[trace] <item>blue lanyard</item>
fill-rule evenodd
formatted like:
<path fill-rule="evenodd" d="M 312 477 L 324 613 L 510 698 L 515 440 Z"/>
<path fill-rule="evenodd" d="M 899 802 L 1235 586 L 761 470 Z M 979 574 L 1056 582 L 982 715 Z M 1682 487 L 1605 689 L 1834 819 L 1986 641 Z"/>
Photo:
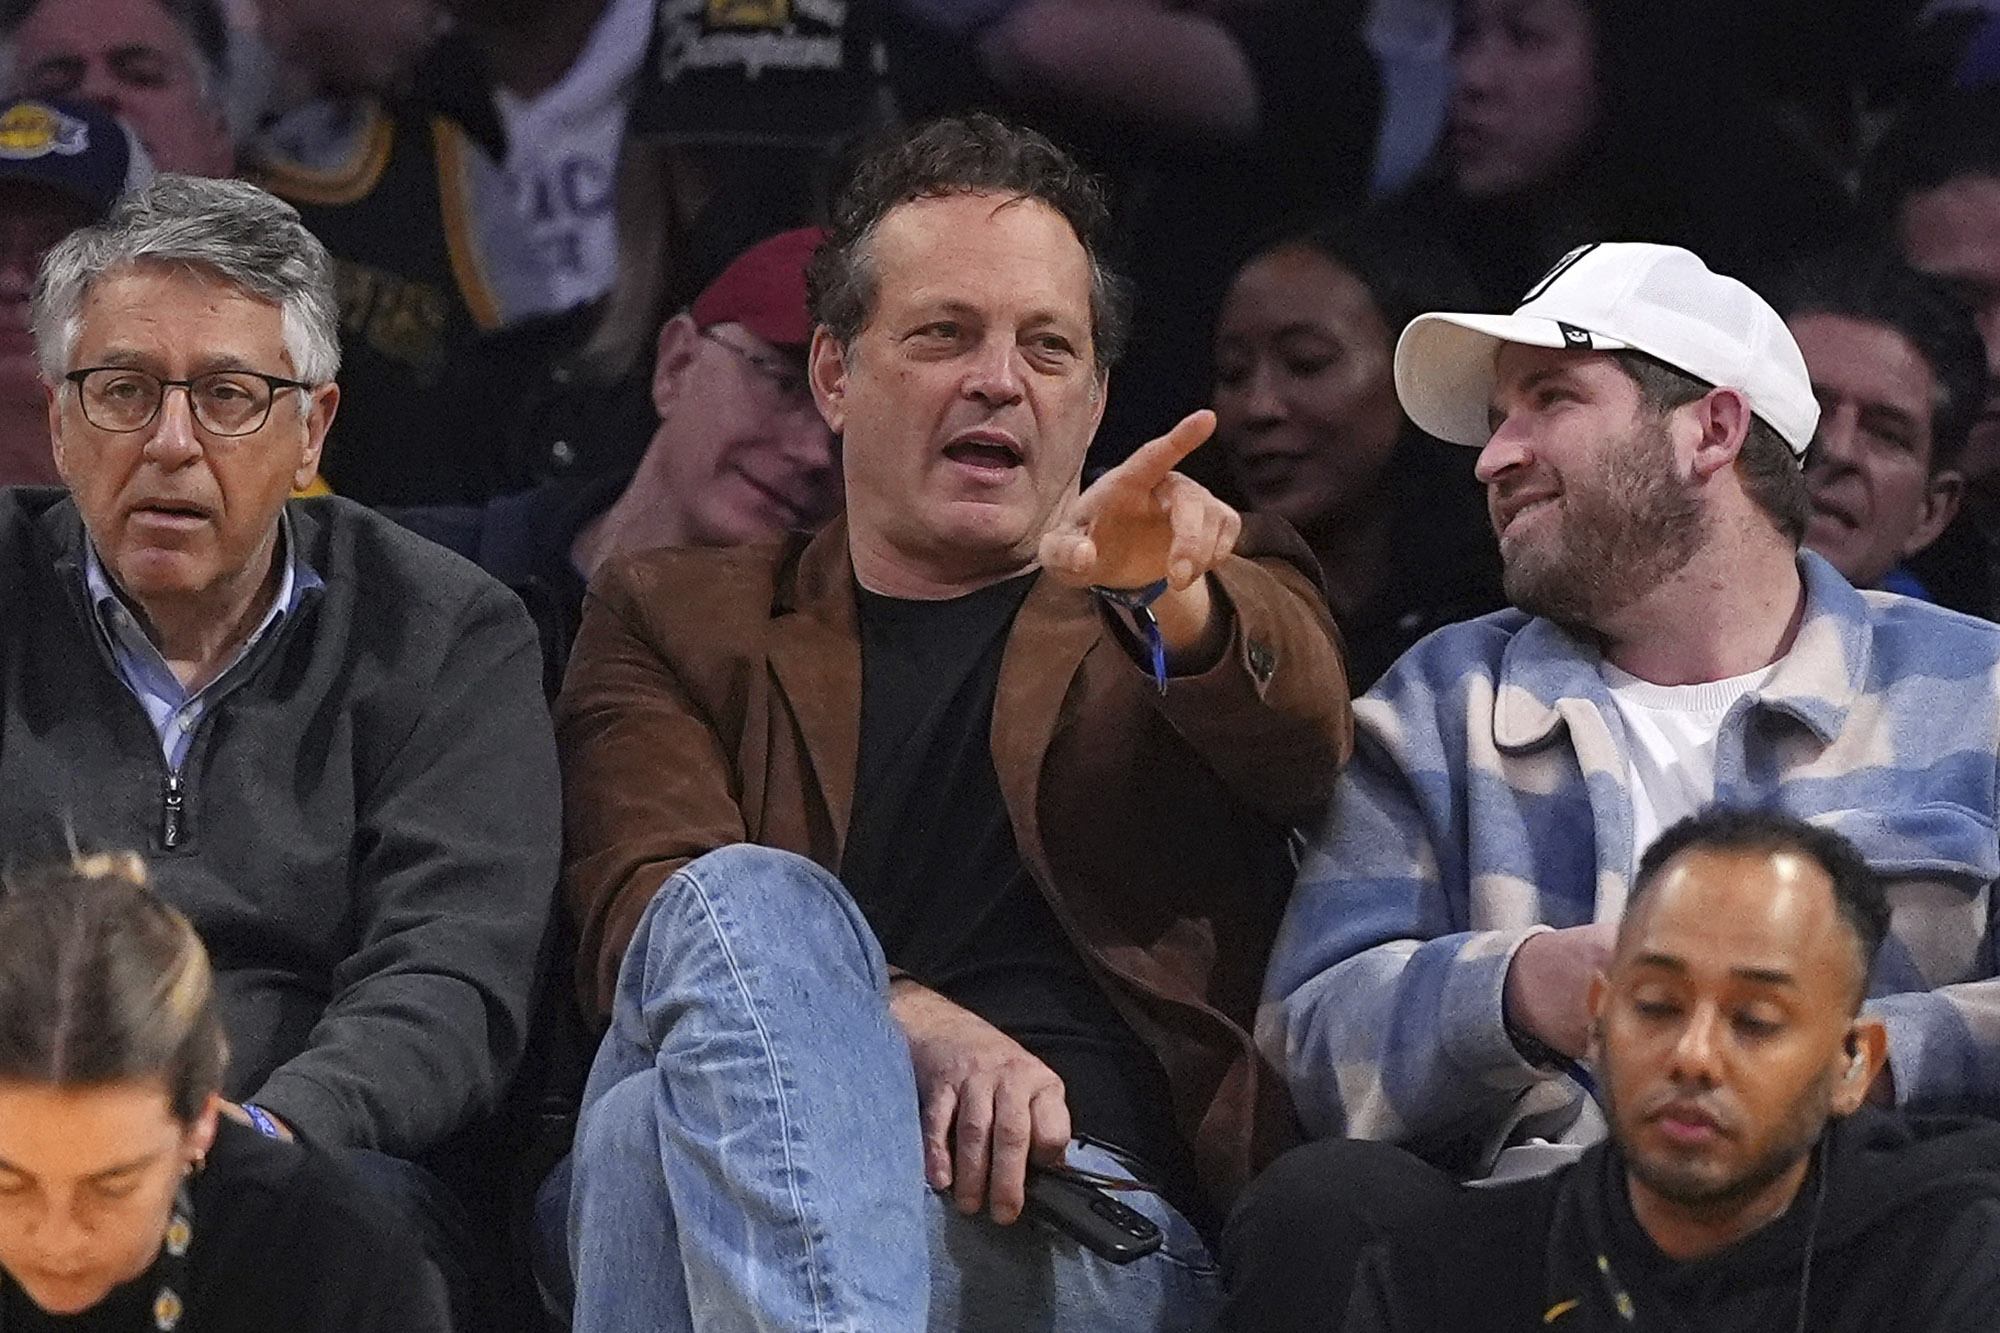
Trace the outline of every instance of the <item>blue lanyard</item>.
<path fill-rule="evenodd" d="M 1096 595 L 1129 611 L 1142 631 L 1149 649 L 1153 677 L 1160 694 L 1167 691 L 1166 655 L 1162 631 L 1150 606 L 1168 590 L 1168 581 L 1163 578 L 1137 589 L 1117 589 L 1093 585 L 1091 591 Z"/>

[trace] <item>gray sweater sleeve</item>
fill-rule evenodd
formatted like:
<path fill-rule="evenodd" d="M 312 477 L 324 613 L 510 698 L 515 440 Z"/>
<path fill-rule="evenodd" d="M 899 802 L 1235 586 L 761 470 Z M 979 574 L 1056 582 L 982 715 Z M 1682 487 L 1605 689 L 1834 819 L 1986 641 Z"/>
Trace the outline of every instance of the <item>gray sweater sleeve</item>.
<path fill-rule="evenodd" d="M 303 1051 L 276 1069 L 252 1097 L 311 1141 L 413 1155 L 496 1102 L 522 1054 L 537 966 L 551 914 L 560 846 L 559 783 L 535 631 L 518 600 L 494 583 L 465 603 L 438 669 L 407 716 L 406 732 L 357 796 L 353 864 L 358 946 L 335 970 L 332 994 Z"/>

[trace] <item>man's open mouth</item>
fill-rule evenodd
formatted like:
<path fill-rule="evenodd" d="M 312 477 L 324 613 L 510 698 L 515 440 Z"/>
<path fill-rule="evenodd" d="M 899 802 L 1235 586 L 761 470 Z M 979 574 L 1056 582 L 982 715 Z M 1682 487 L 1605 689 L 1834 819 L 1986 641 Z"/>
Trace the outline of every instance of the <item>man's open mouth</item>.
<path fill-rule="evenodd" d="M 206 508 L 189 502 L 157 501 L 134 506 L 131 512 L 134 516 L 176 522 L 206 521 L 211 515 Z"/>
<path fill-rule="evenodd" d="M 987 469 L 1002 470 L 1020 466 L 1023 461 L 1021 451 L 1008 441 L 980 436 L 961 439 L 947 445 L 943 452 L 948 459 L 966 466 Z"/>

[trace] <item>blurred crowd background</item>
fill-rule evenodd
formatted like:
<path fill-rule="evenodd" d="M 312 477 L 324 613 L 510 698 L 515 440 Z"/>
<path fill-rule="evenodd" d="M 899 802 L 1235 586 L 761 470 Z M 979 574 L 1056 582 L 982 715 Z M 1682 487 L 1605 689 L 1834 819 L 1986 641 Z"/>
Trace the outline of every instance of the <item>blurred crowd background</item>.
<path fill-rule="evenodd" d="M 1074 147 L 1112 182 L 1137 317 L 1092 461 L 1102 467 L 1199 405 L 1218 409 L 1220 433 L 1188 466 L 1236 503 L 1284 514 L 1314 542 L 1363 683 L 1424 630 L 1498 604 L 1501 592 L 1470 453 L 1425 439 L 1401 417 L 1387 359 L 1400 326 L 1423 308 L 1507 309 L 1572 246 L 1610 238 L 1676 242 L 1762 289 L 1824 252 L 1897 257 L 1936 274 L 2000 346 L 2000 0 L 862 0 L 0 0 L 0 71 L 9 93 L 93 104 L 123 119 L 155 169 L 248 176 L 293 202 L 339 260 L 344 337 L 341 408 L 324 456 L 324 485 L 374 506 L 474 506 L 552 485 L 619 488 L 655 436 L 661 329 L 756 241 L 817 222 L 844 160 L 887 123 L 982 107 L 1036 125 Z M 23 329 L 34 261 L 52 238 L 91 216 L 90 204 L 25 178 L 0 182 L 0 481 L 54 481 Z M 1895 549 L 1896 584 L 1990 616 L 2000 512 L 2000 428 L 1982 400 L 1954 445 L 1963 491 L 1923 556 Z"/>

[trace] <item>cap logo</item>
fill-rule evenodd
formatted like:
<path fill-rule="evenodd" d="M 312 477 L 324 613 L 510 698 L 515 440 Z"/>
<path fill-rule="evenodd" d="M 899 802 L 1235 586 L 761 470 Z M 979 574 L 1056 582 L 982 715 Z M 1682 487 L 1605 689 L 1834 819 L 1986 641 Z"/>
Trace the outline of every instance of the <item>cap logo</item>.
<path fill-rule="evenodd" d="M 1585 256 L 1597 248 L 1602 243 L 1587 243 L 1573 249 L 1566 254 L 1527 291 L 1518 305 L 1525 305 L 1541 297 L 1550 285 Z"/>
<path fill-rule="evenodd" d="M 1588 330 L 1556 320 L 1566 347 L 1573 349 L 1589 350 L 1593 347 L 1592 336 Z"/>
<path fill-rule="evenodd" d="M 9 109 L 0 119 L 0 159 L 19 161 L 38 159 L 53 153 L 65 156 L 77 156 L 89 148 L 89 127 L 86 122 L 63 114 L 54 108 L 36 102 L 22 102 Z"/>

